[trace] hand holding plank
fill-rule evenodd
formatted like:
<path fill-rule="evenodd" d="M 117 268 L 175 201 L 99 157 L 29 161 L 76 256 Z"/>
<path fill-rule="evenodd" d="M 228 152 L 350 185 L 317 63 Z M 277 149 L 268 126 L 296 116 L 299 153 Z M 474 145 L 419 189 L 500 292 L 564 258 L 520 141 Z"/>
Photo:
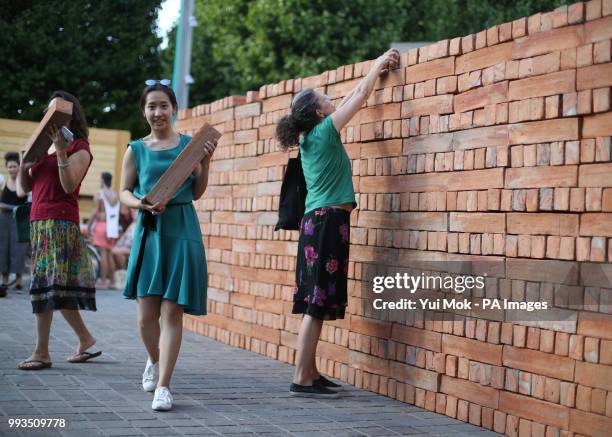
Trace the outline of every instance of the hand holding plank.
<path fill-rule="evenodd" d="M 60 153 L 64 152 L 68 147 L 68 143 L 60 132 L 60 128 L 56 125 L 52 124 L 49 129 L 47 133 L 48 138 L 50 139 L 55 146 L 56 152 Z"/>
<path fill-rule="evenodd" d="M 60 98 L 54 98 L 48 108 L 44 117 L 26 144 L 25 149 L 26 151 L 22 159 L 26 162 L 36 162 L 46 153 L 52 143 L 52 139 L 48 136 L 53 125 L 60 126 L 68 124 L 72 117 L 73 103 Z"/>
<path fill-rule="evenodd" d="M 178 190 L 200 162 L 213 153 L 221 133 L 206 123 L 195 133 L 192 139 L 161 177 L 148 194 L 143 198 L 143 206 L 145 203 L 152 205 L 160 204 L 165 206 Z"/>

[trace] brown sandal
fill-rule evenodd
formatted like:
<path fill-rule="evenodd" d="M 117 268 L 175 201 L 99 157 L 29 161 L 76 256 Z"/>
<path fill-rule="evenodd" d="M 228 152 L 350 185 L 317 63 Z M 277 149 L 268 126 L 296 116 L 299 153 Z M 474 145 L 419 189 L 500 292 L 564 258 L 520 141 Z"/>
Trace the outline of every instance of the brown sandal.
<path fill-rule="evenodd" d="M 99 351 L 92 353 L 85 351 L 68 358 L 68 360 L 67 361 L 71 363 L 83 363 L 93 358 L 100 356 L 102 353 L 102 351 Z"/>
<path fill-rule="evenodd" d="M 46 362 L 39 360 L 28 360 L 21 362 L 17 367 L 21 370 L 40 370 L 53 367 L 51 362 Z"/>

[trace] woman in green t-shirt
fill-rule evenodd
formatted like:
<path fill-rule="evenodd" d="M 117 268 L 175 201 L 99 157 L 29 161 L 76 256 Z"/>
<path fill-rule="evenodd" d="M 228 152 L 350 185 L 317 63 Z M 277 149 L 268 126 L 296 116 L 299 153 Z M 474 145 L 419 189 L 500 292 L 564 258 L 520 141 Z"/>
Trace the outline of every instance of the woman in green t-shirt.
<path fill-rule="evenodd" d="M 324 320 L 343 319 L 347 303 L 347 279 L 349 254 L 350 212 L 356 207 L 350 160 L 340 139 L 339 132 L 368 100 L 378 76 L 399 65 L 399 52 L 392 48 L 374 61 L 370 71 L 336 108 L 328 96 L 309 88 L 300 91 L 293 99 L 290 114 L 280 119 L 276 128 L 276 136 L 283 150 L 299 144 L 302 165 L 308 191 L 304 216 L 301 221 L 296 268 L 296 281 L 293 310 L 293 314 L 304 314 L 298 338 L 295 374 L 290 389 L 290 395 L 310 397 L 336 397 L 341 386 L 325 378 L 317 371 L 315 359 L 317 345 Z"/>

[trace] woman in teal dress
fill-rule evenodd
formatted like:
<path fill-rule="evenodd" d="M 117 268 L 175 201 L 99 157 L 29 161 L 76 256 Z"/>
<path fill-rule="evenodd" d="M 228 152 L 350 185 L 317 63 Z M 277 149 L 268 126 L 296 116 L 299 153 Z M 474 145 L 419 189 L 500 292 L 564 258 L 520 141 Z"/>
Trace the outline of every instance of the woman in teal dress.
<path fill-rule="evenodd" d="M 204 249 L 198 217 L 192 202 L 202 196 L 207 186 L 209 163 L 217 143 L 206 142 L 207 155 L 168 203 L 151 205 L 141 201 L 184 148 L 191 138 L 175 131 L 172 120 L 177 110 L 177 100 L 167 80 L 148 81 L 141 98 L 140 105 L 152 132 L 145 137 L 131 142 L 125 154 L 123 162 L 120 199 L 127 207 L 139 209 L 132 247 L 128 263 L 124 297 L 137 300 L 138 326 L 141 337 L 148 353 L 148 358 L 142 378 L 142 386 L 145 391 L 155 391 L 152 408 L 158 411 L 166 411 L 172 409 L 172 396 L 169 390 L 170 380 L 178 357 L 182 336 L 182 320 L 184 312 L 195 315 L 206 315 L 207 270 Z"/>

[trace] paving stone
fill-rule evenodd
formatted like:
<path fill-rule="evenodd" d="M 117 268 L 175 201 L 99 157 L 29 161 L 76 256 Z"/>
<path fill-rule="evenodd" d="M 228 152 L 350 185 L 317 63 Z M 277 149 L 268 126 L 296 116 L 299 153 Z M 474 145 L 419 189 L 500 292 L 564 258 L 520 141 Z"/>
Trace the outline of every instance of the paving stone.
<path fill-rule="evenodd" d="M 373 393 L 345 385 L 340 399 L 334 400 L 295 398 L 289 396 L 288 388 L 293 372 L 292 366 L 188 332 L 184 332 L 184 339 L 172 383 L 175 408 L 170 412 L 160 413 L 151 411 L 152 394 L 143 392 L 140 383 L 147 355 L 136 331 L 135 302 L 124 300 L 119 292 L 103 290 L 97 293 L 98 312 L 81 312 L 97 341 L 96 348 L 103 350 L 102 356 L 85 364 L 75 366 L 63 361 L 73 353 L 76 343 L 75 335 L 62 317 L 54 317 L 50 341 L 53 367 L 39 372 L 23 372 L 15 368 L 16 364 L 31 353 L 35 343 L 34 318 L 24 319 L 25 314 L 31 314 L 31 307 L 27 295 L 10 294 L 0 304 L 0 333 L 10 332 L 0 352 L 0 414 L 7 416 L 65 417 L 68 421 L 67 428 L 53 434 L 62 436 L 183 435 L 334 436 L 395 436 L 467 435 L 480 436 L 498 435 L 481 428 Z"/>

